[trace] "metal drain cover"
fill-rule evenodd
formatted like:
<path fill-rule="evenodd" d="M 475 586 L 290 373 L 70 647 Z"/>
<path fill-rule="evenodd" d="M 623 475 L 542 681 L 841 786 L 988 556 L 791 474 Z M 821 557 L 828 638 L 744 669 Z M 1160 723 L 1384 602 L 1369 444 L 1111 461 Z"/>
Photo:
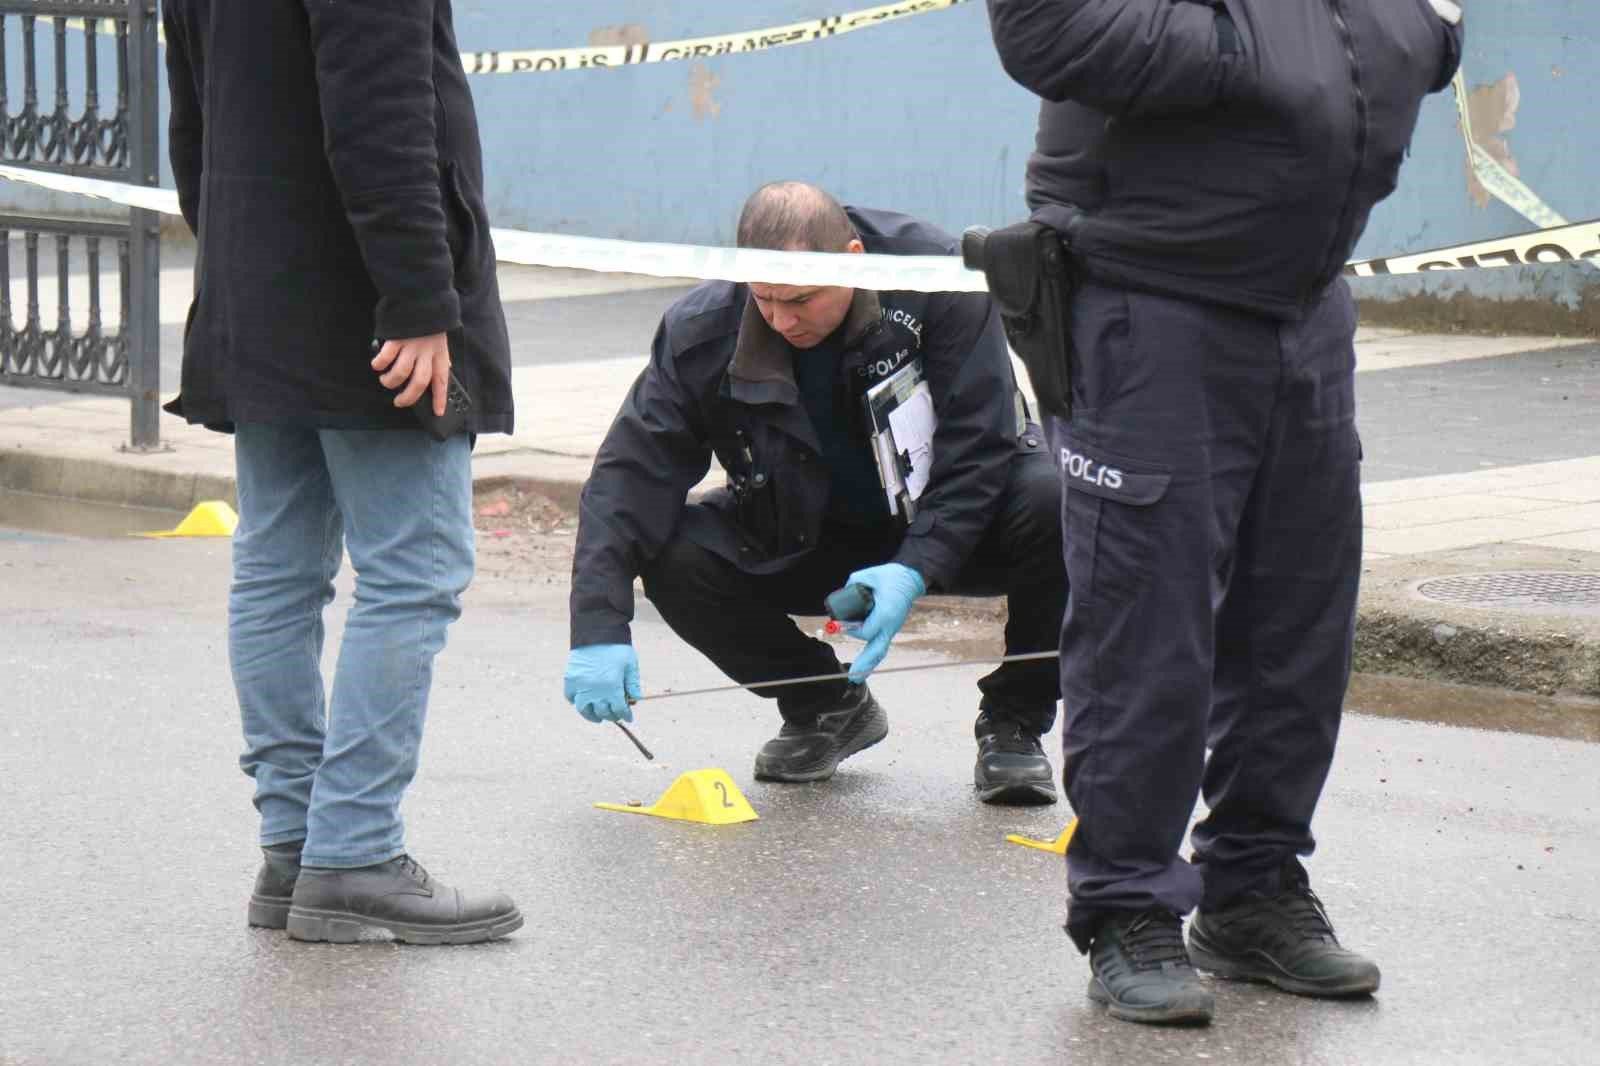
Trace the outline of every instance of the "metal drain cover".
<path fill-rule="evenodd" d="M 1436 602 L 1481 609 L 1544 610 L 1600 614 L 1600 573 L 1519 571 L 1460 575 L 1426 580 L 1416 587 L 1419 596 Z"/>

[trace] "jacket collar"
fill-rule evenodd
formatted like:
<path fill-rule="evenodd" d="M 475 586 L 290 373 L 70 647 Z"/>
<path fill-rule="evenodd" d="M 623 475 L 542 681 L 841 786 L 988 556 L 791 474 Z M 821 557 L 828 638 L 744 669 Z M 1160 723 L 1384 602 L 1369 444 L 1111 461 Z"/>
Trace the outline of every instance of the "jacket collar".
<path fill-rule="evenodd" d="M 733 356 L 728 369 L 728 392 L 733 399 L 750 404 L 772 403 L 794 405 L 798 403 L 799 395 L 793 367 L 795 349 L 767 324 L 752 299 L 748 294 Z M 843 347 L 847 350 L 857 345 L 873 326 L 882 320 L 881 306 L 877 292 L 857 288 L 842 326 Z"/>

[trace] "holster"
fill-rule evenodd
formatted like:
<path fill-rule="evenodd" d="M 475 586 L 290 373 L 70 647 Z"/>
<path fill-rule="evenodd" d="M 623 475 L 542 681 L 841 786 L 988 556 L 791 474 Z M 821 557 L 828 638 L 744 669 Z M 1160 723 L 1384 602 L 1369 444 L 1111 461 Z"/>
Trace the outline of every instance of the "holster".
<path fill-rule="evenodd" d="M 1025 366 L 1037 401 L 1044 412 L 1064 419 L 1071 416 L 1071 338 L 1069 330 L 1073 277 L 1061 233 L 1032 220 L 996 230 L 974 226 L 963 233 L 962 250 L 966 267 L 984 272 L 991 295 L 997 305 L 1008 342 Z"/>

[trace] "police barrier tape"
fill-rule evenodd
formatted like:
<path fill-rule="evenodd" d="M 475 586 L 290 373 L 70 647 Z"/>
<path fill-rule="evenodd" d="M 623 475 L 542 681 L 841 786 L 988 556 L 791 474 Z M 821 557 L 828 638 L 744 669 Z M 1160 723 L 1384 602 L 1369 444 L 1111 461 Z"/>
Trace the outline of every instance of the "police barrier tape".
<path fill-rule="evenodd" d="M 688 39 L 620 45 L 535 50 L 463 52 L 462 61 L 468 74 L 531 73 L 579 69 L 601 68 L 719 57 L 734 54 L 747 54 L 818 41 L 899 20 L 963 5 L 973 0 L 904 0 L 900 2 L 812 19 L 778 27 Z"/>
<path fill-rule="evenodd" d="M 1489 193 L 1537 226 L 1551 228 L 1564 226 L 1569 221 L 1543 201 L 1537 194 L 1490 154 L 1476 139 L 1469 108 L 1469 100 L 1464 73 L 1459 67 L 1452 83 L 1458 113 L 1459 125 L 1473 173 Z"/>
<path fill-rule="evenodd" d="M 629 273 L 662 277 L 801 285 L 837 285 L 883 291 L 951 292 L 985 292 L 988 286 L 982 273 L 966 269 L 959 256 L 842 255 L 624 241 L 494 228 L 492 232 L 499 261 L 531 266 L 572 268 L 605 273 Z M 1505 266 L 1600 262 L 1600 223 L 1599 219 L 1510 237 L 1413 254 L 1360 261 L 1345 266 L 1347 276 L 1366 277 Z M 179 214 L 176 192 L 0 165 L 0 178 L 170 215 Z"/>
<path fill-rule="evenodd" d="M 496 228 L 491 231 L 499 261 L 522 265 L 705 280 L 753 281 L 798 285 L 839 285 L 880 291 L 983 292 L 988 289 L 983 273 L 967 270 L 958 256 L 839 255 L 623 241 Z M 0 166 L 0 177 L 56 191 L 87 196 L 170 215 L 179 215 L 178 198 L 173 191 L 7 166 Z"/>
<path fill-rule="evenodd" d="M 1371 259 L 1347 264 L 1344 274 L 1356 277 L 1366 277 L 1526 265 L 1546 265 L 1600 261 L 1600 219 L 1547 228 L 1523 234 L 1412 254 Z"/>
<path fill-rule="evenodd" d="M 620 45 L 523 50 L 494 50 L 460 53 L 467 74 L 540 72 L 615 67 L 758 52 L 816 41 L 965 4 L 973 0 L 907 0 L 760 30 L 660 42 L 646 41 Z M 1550 228 L 1566 225 L 1567 221 L 1483 147 L 1473 133 L 1464 71 L 1459 68 L 1452 82 L 1465 148 L 1473 173 L 1489 193 L 1539 227 Z M 1462 12 L 1451 0 L 1431 0 L 1443 19 L 1459 23 Z M 117 35 L 119 23 L 108 19 L 94 21 L 101 34 Z M 87 30 L 85 19 L 66 19 L 67 29 Z M 164 28 L 157 26 L 158 39 L 165 43 Z"/>
<path fill-rule="evenodd" d="M 461 59 L 467 74 L 507 74 L 607 68 L 754 53 L 818 41 L 912 17 L 968 4 L 975 0 L 904 0 L 894 3 L 827 16 L 781 26 L 694 38 L 627 44 L 541 49 L 461 52 Z M 98 33 L 115 36 L 119 31 L 116 22 L 96 19 Z M 85 20 L 73 18 L 65 22 L 69 29 L 85 31 Z M 158 38 L 165 43 L 164 28 L 158 27 Z"/>

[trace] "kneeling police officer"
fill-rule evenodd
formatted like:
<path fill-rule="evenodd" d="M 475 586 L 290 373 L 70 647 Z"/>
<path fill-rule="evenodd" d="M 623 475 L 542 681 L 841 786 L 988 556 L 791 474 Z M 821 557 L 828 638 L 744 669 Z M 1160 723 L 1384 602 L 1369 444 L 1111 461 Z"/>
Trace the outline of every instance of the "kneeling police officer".
<path fill-rule="evenodd" d="M 757 690 L 776 701 L 784 725 L 754 760 L 757 779 L 795 783 L 828 779 L 843 759 L 885 739 L 888 719 L 866 685 L 917 598 L 929 591 L 1008 597 L 1007 654 L 1054 650 L 1067 597 L 1059 527 L 1060 486 L 1040 429 L 1028 421 L 997 316 L 986 294 L 879 292 L 839 287 L 713 282 L 700 285 L 669 308 L 659 326 L 650 360 L 614 420 L 582 495 L 570 605 L 572 649 L 564 694 L 589 721 L 632 720 L 629 699 L 641 696 L 638 660 L 630 639 L 634 577 L 673 630 L 740 684 L 828 674 L 838 681 Z M 1052 727 L 1059 690 L 1059 664 L 1047 659 L 1005 664 L 980 680 L 975 781 L 980 799 L 1003 803 L 1055 802 L 1054 776 L 1039 740 Z M 843 208 L 823 190 L 797 182 L 760 188 L 746 204 L 737 230 L 740 247 L 829 253 L 951 254 L 955 239 L 904 214 Z M 891 379 L 908 383 L 920 376 L 936 420 L 930 447 L 909 461 L 932 465 L 904 479 L 921 494 L 891 512 L 865 402 L 868 389 Z M 870 589 L 873 605 L 859 632 L 867 643 L 847 670 L 831 645 L 803 634 L 789 615 L 823 615 L 826 596 L 849 583 Z M 714 455 L 728 475 L 728 486 L 689 502 Z"/>

